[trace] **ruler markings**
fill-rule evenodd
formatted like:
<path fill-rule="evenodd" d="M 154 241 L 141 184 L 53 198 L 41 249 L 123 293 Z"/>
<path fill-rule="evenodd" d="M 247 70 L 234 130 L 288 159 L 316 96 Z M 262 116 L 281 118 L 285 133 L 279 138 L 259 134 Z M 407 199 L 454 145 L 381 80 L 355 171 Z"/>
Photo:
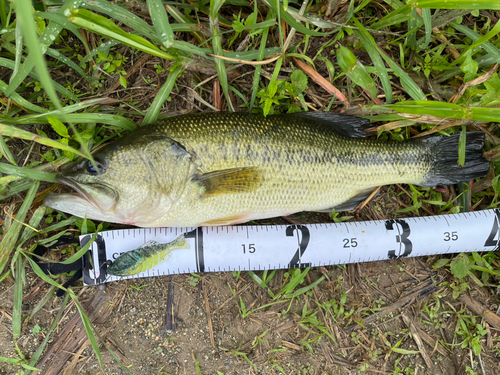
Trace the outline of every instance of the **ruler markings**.
<path fill-rule="evenodd" d="M 108 261 L 114 261 L 119 255 L 139 247 L 149 238 L 161 243 L 167 243 L 184 233 L 190 249 L 178 249 L 171 252 L 171 259 L 158 264 L 143 274 L 118 278 L 106 274 L 106 266 L 94 270 L 84 269 L 84 280 L 86 284 L 146 276 L 166 275 L 183 271 L 206 272 L 212 270 L 256 270 L 318 266 L 418 256 L 474 251 L 490 251 L 498 249 L 500 241 L 500 209 L 450 215 L 342 223 L 327 223 L 296 225 L 291 224 L 266 226 L 261 225 L 233 227 L 175 228 L 144 228 L 115 230 L 99 233 L 98 240 L 93 243 L 90 251 L 94 266 Z M 339 254 L 337 261 L 324 256 Z M 89 240 L 89 235 L 84 235 L 79 240 Z"/>

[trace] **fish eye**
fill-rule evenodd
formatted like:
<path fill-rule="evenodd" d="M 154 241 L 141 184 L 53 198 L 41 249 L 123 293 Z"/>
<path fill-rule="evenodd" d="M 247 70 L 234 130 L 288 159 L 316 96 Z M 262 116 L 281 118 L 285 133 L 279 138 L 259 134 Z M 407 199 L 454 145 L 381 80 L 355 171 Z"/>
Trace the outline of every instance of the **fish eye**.
<path fill-rule="evenodd" d="M 97 171 L 96 169 L 94 165 L 93 165 L 91 161 L 88 161 L 86 167 L 87 172 L 92 175 L 103 174 L 105 171 L 105 167 L 100 163 L 96 161 L 95 163 L 97 167 Z"/>

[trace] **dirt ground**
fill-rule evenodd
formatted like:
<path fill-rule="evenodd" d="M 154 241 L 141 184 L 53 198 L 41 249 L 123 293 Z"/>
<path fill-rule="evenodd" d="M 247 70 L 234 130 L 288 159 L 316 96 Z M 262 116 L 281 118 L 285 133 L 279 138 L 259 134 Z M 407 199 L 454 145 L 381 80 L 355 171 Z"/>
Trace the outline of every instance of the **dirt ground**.
<path fill-rule="evenodd" d="M 481 288 L 468 279 L 469 288 L 455 300 L 449 283 L 454 281 L 448 269 L 432 269 L 437 257 L 412 258 L 311 269 L 303 286 L 315 282 L 322 274 L 327 278 L 311 291 L 293 300 L 282 298 L 275 301 L 246 272 L 202 274 L 200 278 L 188 274 L 115 282 L 104 287 L 81 287 L 80 281 L 73 286 L 102 339 L 132 374 L 477 374 L 496 375 L 500 373 L 499 308 L 498 288 Z M 101 374 L 98 361 L 86 337 L 76 306 L 70 302 L 37 366 L 43 374 Z M 54 288 L 42 281 L 28 267 L 24 292 L 22 335 L 16 343 L 24 356 L 31 357 L 45 338 L 65 299 L 53 297 Z M 478 339 L 482 349 L 480 357 L 474 356 L 470 345 L 460 346 L 464 338 L 455 332 L 459 329 L 458 315 L 477 316 L 477 323 L 481 321 L 478 313 L 467 309 L 477 303 L 493 313 L 499 320 L 485 325 L 487 333 Z M 15 358 L 18 356 L 12 341 L 11 315 L 15 285 L 11 279 L 0 284 L 0 356 Z M 100 345 L 104 374 L 123 374 L 126 373 L 104 346 Z M 269 285 L 277 293 L 285 283 L 287 270 L 279 270 Z M 374 203 L 364 209 L 360 217 L 353 220 L 378 219 L 375 215 L 387 215 L 373 210 Z M 172 300 L 173 325 L 165 326 L 169 293 Z M 4 363 L 0 365 L 0 374 L 16 374 L 19 369 Z M 31 317 L 38 303 L 48 297 L 49 303 Z M 328 221 L 328 216 L 311 216 L 309 222 Z M 240 297 L 248 311 L 261 307 L 243 318 Z M 381 202 L 389 196 L 384 193 L 375 202 Z M 390 202 L 385 207 L 390 210 Z"/>

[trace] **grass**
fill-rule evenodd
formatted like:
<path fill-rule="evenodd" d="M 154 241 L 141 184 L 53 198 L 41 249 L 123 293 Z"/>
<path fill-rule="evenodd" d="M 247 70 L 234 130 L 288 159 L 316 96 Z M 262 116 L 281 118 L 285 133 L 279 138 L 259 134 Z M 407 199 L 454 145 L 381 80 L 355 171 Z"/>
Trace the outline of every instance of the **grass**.
<path fill-rule="evenodd" d="M 498 207 L 500 188 L 497 172 L 500 150 L 498 123 L 500 116 L 500 79 L 498 73 L 500 54 L 499 2 L 495 0 L 456 0 L 444 2 L 435 0 L 385 1 L 379 4 L 369 1 L 349 1 L 334 20 L 323 17 L 320 3 L 265 0 L 252 3 L 241 0 L 208 0 L 178 3 L 146 0 L 149 17 L 139 16 L 125 5 L 101 0 L 52 1 L 46 5 L 39 1 L 17 0 L 15 10 L 7 0 L 0 0 L 0 66 L 10 73 L 8 82 L 0 81 L 3 109 L 0 119 L 0 151 L 3 157 L 0 166 L 0 200 L 6 213 L 0 245 L 0 279 L 15 278 L 15 301 L 12 314 L 12 329 L 14 340 L 20 335 L 23 318 L 21 304 L 27 264 L 40 277 L 54 285 L 60 285 L 53 278 L 43 275 L 29 255 L 32 243 L 38 239 L 48 242 L 68 231 L 77 230 L 75 218 L 54 214 L 39 205 L 47 189 L 45 183 L 55 182 L 54 169 L 78 157 L 91 159 L 90 150 L 118 134 L 157 120 L 165 113 L 184 108 L 186 103 L 170 105 L 184 87 L 196 87 L 187 102 L 191 108 L 208 103 L 217 109 L 260 112 L 264 114 L 342 108 L 339 97 L 329 94 L 326 100 L 316 95 L 320 87 L 339 89 L 371 120 L 385 122 L 378 130 L 378 137 L 400 140 L 417 133 L 449 134 L 479 127 L 487 133 L 486 154 L 493 164 L 484 189 L 474 192 L 461 186 L 457 197 L 425 188 L 410 187 L 412 204 L 398 213 L 437 208 L 438 213 L 456 212 L 479 205 Z M 496 283 L 500 272 L 498 254 L 472 254 L 436 260 L 435 268 L 448 267 L 455 278 L 450 287 L 456 297 L 469 288 L 468 281 L 487 288 Z M 291 270 L 278 289 L 269 287 L 275 272 L 248 275 L 275 301 L 269 305 L 306 298 L 324 278 L 300 287 L 310 270 Z M 158 57 L 166 72 L 157 84 L 152 102 L 138 100 L 131 81 L 124 76 L 132 67 L 127 62 L 142 56 Z M 344 310 L 345 298 L 308 309 L 305 305 L 298 317 L 300 324 L 315 333 L 314 339 L 303 341 L 306 348 L 321 335 L 334 339 L 317 316 L 319 311 L 336 319 L 351 317 Z M 484 329 L 469 316 L 461 314 L 459 335 L 463 347 L 471 346 L 477 356 Z M 19 352 L 19 358 L 4 360 L 30 371 L 47 344 L 59 316 L 30 362 Z M 81 315 L 95 353 L 101 361 L 98 340 L 74 293 L 69 291 Z M 118 78 L 123 90 L 103 98 L 103 86 Z M 238 307 L 245 318 L 268 305 L 248 310 L 240 296 Z M 248 76 L 249 86 L 231 78 L 232 70 Z M 236 354 L 255 366 L 241 351 Z M 199 72 L 203 72 L 211 78 L 206 83 Z M 55 71 L 69 73 L 59 78 Z M 399 368 L 399 358 L 393 366 Z"/>

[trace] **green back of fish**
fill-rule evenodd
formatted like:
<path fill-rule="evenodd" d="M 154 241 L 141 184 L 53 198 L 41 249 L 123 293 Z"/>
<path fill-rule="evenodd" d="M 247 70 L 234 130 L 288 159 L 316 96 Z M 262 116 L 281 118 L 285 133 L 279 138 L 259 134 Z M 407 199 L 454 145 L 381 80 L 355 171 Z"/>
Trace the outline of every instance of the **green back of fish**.
<path fill-rule="evenodd" d="M 437 142 L 421 140 L 410 142 L 386 142 L 363 138 L 360 119 L 328 114 L 308 114 L 265 117 L 243 113 L 211 113 L 175 117 L 146 126 L 126 136 L 113 146 L 125 157 L 110 157 L 112 167 L 106 173 L 115 179 L 114 186 L 126 183 L 133 185 L 133 196 L 140 196 L 131 206 L 147 207 L 144 212 L 155 210 L 155 218 L 132 222 L 141 226 L 185 226 L 231 224 L 255 219 L 285 215 L 300 211 L 322 211 L 337 207 L 347 201 L 351 203 L 377 186 L 395 183 L 409 183 L 429 186 L 433 184 L 432 173 L 438 163 Z M 450 147 L 450 164 L 456 165 L 457 146 L 453 143 Z M 437 183 L 446 183 L 446 179 L 436 179 Z M 164 213 L 157 208 L 165 206 Z M 151 199 L 150 207 L 144 204 Z"/>
<path fill-rule="evenodd" d="M 340 135 L 331 124 L 293 116 L 256 116 L 245 114 L 223 114 L 197 115 L 177 117 L 148 126 L 144 131 L 163 133 L 181 144 L 191 154 L 200 174 L 242 168 L 251 168 L 255 175 L 234 181 L 240 186 L 255 180 L 255 187 L 230 193 L 225 189 L 212 189 L 210 195 L 201 197 L 196 184 L 189 185 L 182 198 L 165 217 L 153 225 L 214 224 L 229 224 L 258 218 L 284 215 L 303 210 L 323 210 L 332 208 L 371 188 L 389 183 L 408 182 L 417 184 L 424 180 L 430 168 L 430 156 L 419 145 L 396 142 L 382 142 Z"/>

